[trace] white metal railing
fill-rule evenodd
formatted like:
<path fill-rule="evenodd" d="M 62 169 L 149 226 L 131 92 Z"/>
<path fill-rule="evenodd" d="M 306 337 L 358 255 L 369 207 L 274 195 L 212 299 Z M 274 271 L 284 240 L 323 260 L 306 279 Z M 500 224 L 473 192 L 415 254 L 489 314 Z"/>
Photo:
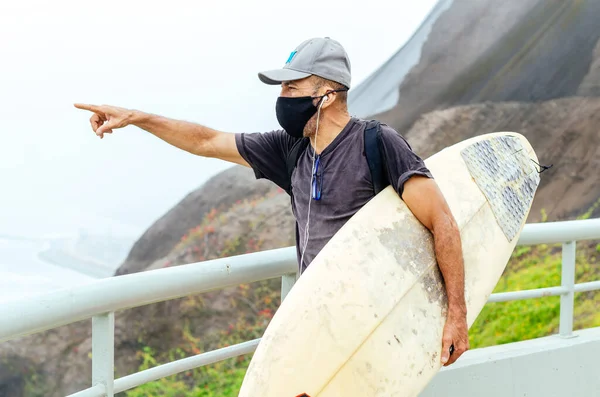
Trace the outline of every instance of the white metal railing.
<path fill-rule="evenodd" d="M 492 294 L 487 302 L 499 302 L 520 300 L 550 296 L 561 296 L 560 307 L 559 335 L 563 337 L 572 337 L 573 331 L 574 292 L 600 290 L 600 280 L 586 283 L 575 284 L 576 241 L 581 240 L 600 239 L 600 219 L 584 220 L 531 224 L 525 226 L 517 245 L 529 245 L 557 243 L 562 243 L 561 287 L 554 287 Z"/>
<path fill-rule="evenodd" d="M 58 327 L 92 317 L 92 387 L 74 394 L 69 397 L 111 397 L 115 394 L 158 379 L 229 358 L 254 352 L 260 339 L 253 340 L 168 363 L 114 380 L 114 312 L 117 311 L 251 282 L 282 277 L 282 300 L 290 290 L 296 279 L 296 252 L 294 246 L 187 265 L 150 271 L 98 280 L 84 286 L 54 291 L 47 294 L 2 304 L 0 308 L 0 342 Z M 572 336 L 574 292 L 600 290 L 600 280 L 581 284 L 574 284 L 575 266 L 575 248 L 577 240 L 600 239 L 600 219 L 589 220 L 526 224 L 517 245 L 532 245 L 546 243 L 563 243 L 562 286 L 541 289 L 492 294 L 489 301 L 496 302 L 560 295 L 561 299 L 559 334 L 564 337 Z"/>

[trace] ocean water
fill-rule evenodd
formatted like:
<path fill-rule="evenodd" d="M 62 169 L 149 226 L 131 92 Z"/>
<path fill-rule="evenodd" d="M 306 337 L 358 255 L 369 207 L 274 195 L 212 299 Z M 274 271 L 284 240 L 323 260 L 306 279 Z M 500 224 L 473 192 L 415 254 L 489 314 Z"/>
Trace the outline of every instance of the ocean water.
<path fill-rule="evenodd" d="M 0 303 L 5 301 L 24 298 L 29 296 L 43 294 L 49 291 L 67 287 L 79 286 L 100 278 L 110 277 L 126 256 L 130 245 L 128 239 L 112 239 L 108 236 L 85 237 L 79 236 L 71 238 L 65 237 L 45 239 L 34 239 L 14 238 L 5 236 L 0 238 Z M 101 247 L 96 255 L 93 250 Z M 113 261 L 106 261 L 111 257 Z"/>
<path fill-rule="evenodd" d="M 137 237 L 135 229 L 121 226 L 118 222 L 80 214 L 75 221 L 64 222 L 65 217 L 50 217 L 36 218 L 35 224 L 0 222 L 0 303 L 10 300 L 21 299 L 35 295 L 40 295 L 56 289 L 83 285 L 97 279 L 111 276 L 126 257 Z M 2 217 L 6 222 L 9 217 Z"/>
<path fill-rule="evenodd" d="M 97 278 L 78 271 L 55 265 L 40 259 L 38 254 L 51 245 L 51 241 L 35 240 L 26 240 L 6 238 L 0 238 L 0 302 L 16 299 L 38 294 L 61 288 L 84 284 Z"/>

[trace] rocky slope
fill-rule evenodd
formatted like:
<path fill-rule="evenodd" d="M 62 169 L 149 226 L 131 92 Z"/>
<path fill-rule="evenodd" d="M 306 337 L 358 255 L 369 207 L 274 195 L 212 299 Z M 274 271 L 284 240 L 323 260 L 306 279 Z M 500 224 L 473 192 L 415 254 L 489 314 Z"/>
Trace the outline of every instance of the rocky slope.
<path fill-rule="evenodd" d="M 597 22 L 597 17 L 600 13 L 600 2 L 595 0 L 507 0 L 500 4 L 487 0 L 455 0 L 452 5 L 435 23 L 422 51 L 420 62 L 405 77 L 399 87 L 399 100 L 396 106 L 379 116 L 402 132 L 406 132 L 419 116 L 434 110 L 458 105 L 490 101 L 497 102 L 510 101 L 535 102 L 577 95 L 581 87 L 581 92 L 593 92 L 587 86 L 594 83 L 593 76 L 587 84 L 582 83 L 591 70 L 597 77 L 597 72 L 590 68 L 598 54 L 593 51 L 600 37 L 600 26 Z M 368 100 L 369 92 L 364 91 L 364 100 Z"/>
<path fill-rule="evenodd" d="M 238 201 L 243 199 L 264 196 L 275 188 L 272 184 L 266 181 L 256 181 L 252 171 L 244 167 L 233 167 L 212 178 L 201 187 L 190 193 L 179 203 L 167 212 L 148 229 L 133 246 L 127 258 L 117 271 L 115 275 L 120 275 L 142 271 L 153 262 L 167 255 L 174 246 L 187 231 L 201 222 L 209 211 L 214 208 L 225 210 Z"/>
<path fill-rule="evenodd" d="M 589 71 L 583 80 L 579 88 L 578 87 L 577 95 L 582 96 L 600 96 L 600 43 L 599 41 L 594 50 L 593 55 L 593 60 L 590 66 Z"/>
<path fill-rule="evenodd" d="M 430 113 L 422 116 L 405 135 L 415 150 L 426 157 L 435 153 L 445 147 L 470 137 L 484 133 L 499 131 L 518 131 L 527 137 L 536 151 L 539 159 L 543 164 L 553 164 L 552 168 L 543 173 L 528 222 L 540 221 L 542 208 L 547 213 L 550 220 L 573 218 L 586 208 L 590 207 L 600 196 L 600 107 L 600 98 L 571 97 L 536 103 L 502 102 L 460 106 Z"/>

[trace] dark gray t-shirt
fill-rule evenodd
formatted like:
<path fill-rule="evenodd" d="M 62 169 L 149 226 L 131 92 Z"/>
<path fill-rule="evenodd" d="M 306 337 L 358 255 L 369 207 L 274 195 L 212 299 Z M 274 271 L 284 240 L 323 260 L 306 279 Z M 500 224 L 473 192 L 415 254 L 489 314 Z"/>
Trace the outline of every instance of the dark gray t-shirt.
<path fill-rule="evenodd" d="M 297 222 L 296 243 L 299 264 L 304 248 L 304 254 L 301 269 L 302 273 L 329 240 L 345 223 L 353 215 L 374 196 L 370 172 L 364 151 L 364 129 L 368 121 L 352 118 L 339 135 L 315 159 L 319 159 L 317 174 L 321 189 L 321 200 L 313 200 L 311 181 L 313 165 L 313 150 L 310 144 L 300 156 L 296 167 L 292 175 L 292 210 Z M 297 138 L 290 137 L 283 129 L 266 133 L 241 133 L 236 135 L 236 144 L 241 156 L 252 166 L 257 179 L 267 178 L 282 188 L 287 178 L 286 158 Z M 415 153 L 401 135 L 385 124 L 381 124 L 383 147 L 385 153 L 391 184 L 401 198 L 404 184 L 410 177 L 417 174 L 433 178 L 422 159 Z M 309 235 L 306 245 L 306 234 L 307 219 Z M 308 218 L 309 210 L 310 201 L 310 219 Z"/>

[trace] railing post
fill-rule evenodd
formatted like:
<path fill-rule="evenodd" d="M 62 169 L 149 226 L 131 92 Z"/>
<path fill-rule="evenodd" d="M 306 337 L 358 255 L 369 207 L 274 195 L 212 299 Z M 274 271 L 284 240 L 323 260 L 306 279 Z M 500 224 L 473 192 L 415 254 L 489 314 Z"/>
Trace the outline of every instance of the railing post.
<path fill-rule="evenodd" d="M 283 301 L 289 292 L 292 288 L 296 280 L 296 273 L 292 273 L 282 276 L 281 293 L 281 302 L 284 302 Z"/>
<path fill-rule="evenodd" d="M 561 337 L 566 338 L 573 337 L 574 297 L 575 268 L 576 250 L 576 241 L 572 241 L 563 244 L 562 248 L 561 285 L 569 291 L 565 294 L 561 295 L 560 308 L 560 316 L 559 333 Z"/>
<path fill-rule="evenodd" d="M 114 397 L 114 312 L 97 315 L 92 318 L 92 385 L 101 384 L 105 386 L 106 397 Z"/>

